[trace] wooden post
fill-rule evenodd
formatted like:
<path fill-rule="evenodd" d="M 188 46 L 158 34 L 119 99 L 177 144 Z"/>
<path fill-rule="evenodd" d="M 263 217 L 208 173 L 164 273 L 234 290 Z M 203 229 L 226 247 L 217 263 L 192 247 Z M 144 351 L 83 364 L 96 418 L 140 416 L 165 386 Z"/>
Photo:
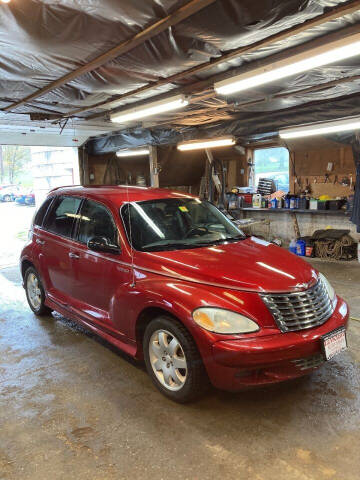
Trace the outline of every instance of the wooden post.
<path fill-rule="evenodd" d="M 158 150 L 157 146 L 151 145 L 149 148 L 150 152 L 149 163 L 150 169 L 150 173 L 151 187 L 156 188 L 160 187 L 159 186 L 159 177 L 158 156 Z"/>
<path fill-rule="evenodd" d="M 294 232 L 296 239 L 300 238 L 300 236 L 301 236 L 299 227 L 297 217 L 295 212 L 290 212 L 291 217 L 293 222 Z"/>
<path fill-rule="evenodd" d="M 83 185 L 89 185 L 90 183 L 89 172 L 88 155 L 86 150 L 84 146 L 78 148 L 78 155 L 80 180 L 80 184 Z"/>

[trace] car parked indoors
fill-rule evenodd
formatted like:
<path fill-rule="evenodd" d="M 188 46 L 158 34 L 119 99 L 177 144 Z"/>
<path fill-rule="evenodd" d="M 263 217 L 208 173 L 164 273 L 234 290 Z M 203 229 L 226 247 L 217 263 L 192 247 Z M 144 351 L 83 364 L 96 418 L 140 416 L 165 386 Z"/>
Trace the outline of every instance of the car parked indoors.
<path fill-rule="evenodd" d="M 144 361 L 148 372 L 157 388 L 165 395 L 178 402 L 190 401 L 205 391 L 209 384 L 221 389 L 235 391 L 251 386 L 274 383 L 306 375 L 346 348 L 346 328 L 349 316 L 347 303 L 337 296 L 329 282 L 308 263 L 276 246 L 254 237 L 247 237 L 213 205 L 196 197 L 173 191 L 138 187 L 117 187 L 103 186 L 58 188 L 51 192 L 36 214 L 30 233 L 30 238 L 21 255 L 21 270 L 29 306 L 36 315 L 46 315 L 54 310 L 92 330 L 131 356 Z"/>

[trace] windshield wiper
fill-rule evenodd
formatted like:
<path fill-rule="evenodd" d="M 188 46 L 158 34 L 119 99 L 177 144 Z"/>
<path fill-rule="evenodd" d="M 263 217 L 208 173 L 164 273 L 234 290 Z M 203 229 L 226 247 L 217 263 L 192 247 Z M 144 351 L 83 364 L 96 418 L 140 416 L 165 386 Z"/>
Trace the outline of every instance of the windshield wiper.
<path fill-rule="evenodd" d="M 229 237 L 221 239 L 209 241 L 209 242 L 184 243 L 178 242 L 173 242 L 156 245 L 143 246 L 143 251 L 162 251 L 175 249 L 187 249 L 208 247 L 226 242 L 235 242 L 246 239 L 246 236 L 239 235 L 235 237 Z"/>
<path fill-rule="evenodd" d="M 221 239 L 215 240 L 209 243 L 210 244 L 220 244 L 226 242 L 236 242 L 241 240 L 245 240 L 246 238 L 246 237 L 242 235 L 237 235 L 239 236 L 232 237 L 228 237 Z"/>
<path fill-rule="evenodd" d="M 177 243 L 173 242 L 175 243 L 168 243 L 160 245 L 153 245 L 148 247 L 144 246 L 142 251 L 162 251 L 174 249 L 182 249 L 197 248 L 205 246 L 207 246 L 210 244 L 203 244 L 181 243 Z"/>

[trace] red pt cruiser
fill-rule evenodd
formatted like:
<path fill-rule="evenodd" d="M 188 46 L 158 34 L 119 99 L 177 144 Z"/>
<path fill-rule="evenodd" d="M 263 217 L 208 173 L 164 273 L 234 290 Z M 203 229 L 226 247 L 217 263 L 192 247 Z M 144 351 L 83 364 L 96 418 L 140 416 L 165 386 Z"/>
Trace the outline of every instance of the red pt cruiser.
<path fill-rule="evenodd" d="M 269 384 L 305 375 L 346 348 L 346 326 L 349 316 L 347 304 L 337 296 L 326 278 L 303 260 L 276 246 L 254 237 L 247 237 L 213 205 L 190 195 L 165 190 L 136 187 L 101 186 L 97 187 L 72 187 L 53 190 L 37 212 L 30 233 L 30 240 L 21 254 L 21 268 L 27 297 L 30 307 L 36 315 L 48 314 L 54 310 L 86 326 L 131 356 L 144 360 L 149 374 L 159 390 L 174 400 L 184 403 L 198 395 L 210 381 L 217 388 L 236 391 L 248 386 Z"/>

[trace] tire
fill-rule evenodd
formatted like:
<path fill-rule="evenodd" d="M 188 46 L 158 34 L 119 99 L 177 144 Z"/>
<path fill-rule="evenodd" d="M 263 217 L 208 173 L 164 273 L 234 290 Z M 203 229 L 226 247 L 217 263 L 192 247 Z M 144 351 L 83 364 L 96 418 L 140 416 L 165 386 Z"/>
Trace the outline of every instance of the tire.
<path fill-rule="evenodd" d="M 181 403 L 189 402 L 204 394 L 207 390 L 209 385 L 208 377 L 200 355 L 193 338 L 183 325 L 175 319 L 169 316 L 164 315 L 154 319 L 147 325 L 144 336 L 143 343 L 143 348 L 146 367 L 149 374 L 156 387 L 166 396 L 172 400 Z"/>
<path fill-rule="evenodd" d="M 52 311 L 50 308 L 45 305 L 45 293 L 40 277 L 38 273 L 34 267 L 29 267 L 26 271 L 24 277 L 24 282 L 26 295 L 28 303 L 31 309 L 35 315 L 40 316 L 50 315 Z"/>
<path fill-rule="evenodd" d="M 9 202 L 13 201 L 12 200 L 11 196 L 10 195 L 6 195 L 3 197 L 3 201 L 8 203 Z"/>

